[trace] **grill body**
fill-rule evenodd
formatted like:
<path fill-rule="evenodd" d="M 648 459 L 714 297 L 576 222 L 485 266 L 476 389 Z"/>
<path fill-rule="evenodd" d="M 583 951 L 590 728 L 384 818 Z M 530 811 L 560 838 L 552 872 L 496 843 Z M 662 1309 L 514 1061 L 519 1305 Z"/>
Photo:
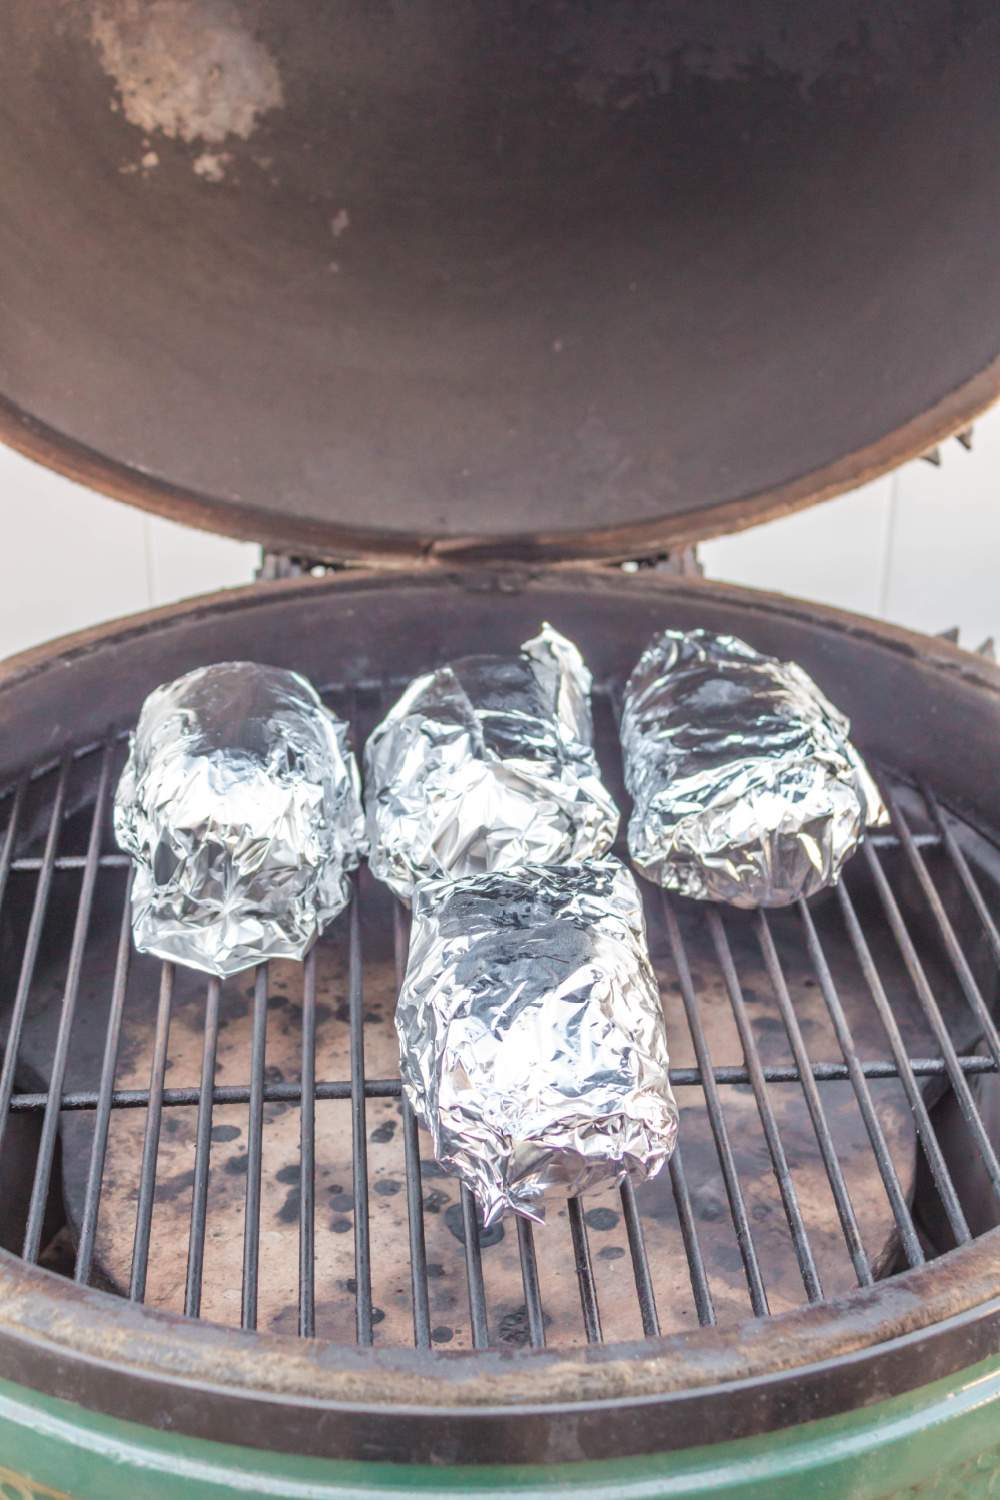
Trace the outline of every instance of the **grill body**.
<path fill-rule="evenodd" d="M 417 1493 L 528 1497 L 568 1492 L 585 1500 L 698 1500 L 708 1493 L 732 1500 L 796 1500 L 804 1493 L 820 1493 L 838 1500 L 985 1500 L 996 1491 L 998 1380 L 995 1362 L 970 1369 L 965 1380 L 937 1382 L 916 1394 L 772 1436 L 690 1449 L 648 1459 L 574 1464 L 432 1467 L 316 1460 L 191 1439 L 112 1419 L 8 1385 L 0 1391 L 1 1486 L 18 1500 L 122 1500 L 174 1500 L 179 1493 L 201 1500 L 238 1494 L 252 1500 L 337 1500 Z"/>
<path fill-rule="evenodd" d="M 1000 1266 L 986 1182 L 981 1217 L 961 1244 L 924 1215 L 907 1270 L 905 1210 L 887 1237 L 884 1264 L 871 1255 L 871 1222 L 853 1252 L 843 1217 L 829 1211 L 837 1252 L 816 1256 L 827 1291 L 783 1310 L 755 1305 L 753 1262 L 766 1292 L 776 1293 L 752 1194 L 724 1121 L 756 1058 L 769 1099 L 810 1079 L 830 1114 L 837 1087 L 861 1101 L 852 1058 L 873 1092 L 874 1114 L 887 1129 L 879 1078 L 899 1078 L 886 1040 L 875 1053 L 813 1033 L 789 1066 L 757 1046 L 714 1058 L 696 1015 L 708 961 L 692 941 L 701 913 L 658 914 L 651 929 L 661 965 L 681 992 L 693 1042 L 690 1064 L 673 1035 L 678 1084 L 701 1104 L 687 1127 L 691 1147 L 700 1136 L 726 1183 L 720 1200 L 738 1242 L 735 1278 L 749 1303 L 744 1311 L 719 1299 L 726 1265 L 702 1263 L 679 1230 L 622 1201 L 630 1257 L 615 1261 L 614 1277 L 595 1257 L 600 1224 L 583 1213 L 573 1222 L 568 1281 L 580 1283 L 575 1331 L 546 1309 L 548 1247 L 519 1243 L 525 1337 L 506 1337 L 492 1296 L 501 1260 L 466 1219 L 456 1262 L 469 1275 L 469 1310 L 460 1312 L 465 1344 L 442 1349 L 426 1330 L 403 1335 L 401 1308 L 419 1301 L 411 1175 L 392 1204 L 401 1290 L 397 1302 L 374 1307 L 391 1280 L 390 1253 L 377 1247 L 379 1168 L 369 1134 L 393 1081 L 364 1071 L 361 981 L 372 995 L 372 963 L 349 960 L 341 975 L 350 1066 L 339 1082 L 325 1053 L 313 1056 L 317 1094 L 351 1102 L 353 1201 L 353 1327 L 332 1338 L 322 1322 L 335 1316 L 317 1302 L 299 1337 L 268 1320 L 268 1272 L 253 1253 L 243 1261 L 242 1330 L 158 1309 L 148 1226 L 138 1281 L 133 1247 L 131 1278 L 99 1246 L 91 1266 L 103 1288 L 81 1285 L 25 1262 L 19 1234 L 30 1233 L 31 1206 L 7 1214 L 7 1251 L 0 1254 L 0 1458 L 15 1474 L 31 1475 L 26 1494 L 173 1494 L 182 1471 L 193 1494 L 329 1495 L 401 1486 L 531 1491 L 570 1481 L 581 1494 L 801 1494 L 805 1476 L 822 1473 L 830 1495 L 986 1494 L 996 1472 Z M 620 682 L 653 629 L 701 624 L 799 661 L 851 716 L 859 745 L 883 768 L 894 795 L 896 847 L 872 853 L 901 922 L 885 938 L 911 934 L 912 956 L 947 1020 L 956 1066 L 975 1089 L 994 1086 L 965 1002 L 975 992 L 992 1007 L 995 962 L 939 877 L 956 853 L 988 907 L 998 880 L 994 792 L 1000 673 L 955 648 L 837 613 L 741 590 L 656 576 L 572 571 L 538 576 L 351 576 L 270 584 L 110 626 L 13 660 L 0 678 L 4 782 L 31 765 L 51 785 L 71 754 L 80 804 L 67 801 L 66 825 L 86 818 L 100 794 L 102 744 L 133 720 L 144 694 L 158 682 L 208 660 L 244 656 L 296 667 L 354 702 L 356 725 L 377 706 L 377 690 L 454 653 L 514 645 L 546 617 L 579 641 L 597 679 L 610 690 Z M 269 1080 L 245 1049 L 236 1093 L 217 1106 L 250 1112 L 248 1184 L 271 1175 L 264 1111 L 311 1098 L 308 1078 Z M 44 1071 L 17 1080 L 9 1122 L 50 1117 L 59 1121 L 64 1205 L 70 1207 L 68 1118 L 96 1114 L 96 1079 L 77 1093 L 72 1059 L 51 1111 Z M 37 974 L 52 957 L 63 975 L 87 855 L 50 873 L 59 891 Z M 136 1118 L 178 1113 L 186 1079 L 162 1072 L 135 1101 Z M 690 1275 L 682 1310 L 657 1258 L 664 1238 L 684 1238 Z M 634 1292 L 633 1335 L 618 1336 L 613 1304 L 601 1339 L 600 1298 L 624 1276 Z M 944 1086 L 947 1054 L 903 1048 L 930 1106 Z M 791 950 L 778 926 L 771 961 L 773 1025 L 788 1029 L 779 997 Z M 839 950 L 828 948 L 841 997 L 856 1037 L 867 1023 L 863 1002 L 845 985 Z M 892 1140 L 906 1201 L 918 1202 L 921 1158 Z M 136 1198 L 117 1198 L 109 1177 L 103 1210 L 142 1215 L 142 1173 L 136 1162 Z M 364 887 L 340 936 L 353 951 L 374 894 Z M 10 878 L 44 877 L 44 827 Z M 84 986 L 73 1037 L 80 1058 L 98 1002 Z M 5 974 L 30 940 L 30 920 L 6 934 Z M 154 1244 L 163 1201 L 154 1143 L 149 1204 Z M 91 963 L 108 924 L 99 894 L 86 950 Z M 790 1144 L 794 1176 L 821 1135 Z M 739 983 L 748 986 L 739 932 L 730 932 Z M 696 1237 L 711 1238 L 711 1215 L 696 1204 Z M 40 1200 L 35 1203 L 35 1258 L 45 1237 Z M 826 943 L 831 915 L 815 907 L 815 927 Z M 861 856 L 849 883 L 861 912 Z M 904 1009 L 889 984 L 891 1009 L 905 1029 Z M 876 945 L 875 968 L 887 973 L 888 949 Z M 963 959 L 945 942 L 942 911 Z M 248 1018 L 264 1013 L 254 985 Z M 918 877 L 929 872 L 938 908 Z M 227 1143 L 212 1145 L 217 1172 Z"/>

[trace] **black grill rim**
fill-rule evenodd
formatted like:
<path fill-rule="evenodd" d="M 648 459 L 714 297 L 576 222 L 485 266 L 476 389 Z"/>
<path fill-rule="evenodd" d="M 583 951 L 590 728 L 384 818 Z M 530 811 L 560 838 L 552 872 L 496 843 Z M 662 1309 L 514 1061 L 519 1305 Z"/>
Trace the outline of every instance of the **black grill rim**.
<path fill-rule="evenodd" d="M 437 1462 L 567 1461 L 662 1451 L 763 1432 L 866 1405 L 968 1368 L 997 1350 L 1000 1333 L 1000 1228 L 933 1261 L 847 1296 L 768 1319 L 562 1353 L 369 1349 L 221 1328 L 119 1301 L 0 1253 L 0 1376 L 109 1414 L 189 1434 L 282 1451 L 335 1457 Z M 94 685 L 123 663 L 127 693 L 148 674 L 160 681 L 162 651 L 212 651 L 213 629 L 233 613 L 252 614 L 263 631 L 271 610 L 350 601 L 387 614 L 398 588 L 426 609 L 429 589 L 515 598 L 519 612 L 538 611 L 533 593 L 579 594 L 578 604 L 692 604 L 784 623 L 818 637 L 823 653 L 877 652 L 913 691 L 932 691 L 940 708 L 979 731 L 971 752 L 961 733 L 945 775 L 964 776 L 963 755 L 984 758 L 1000 721 L 1000 670 L 943 642 L 827 608 L 725 585 L 572 570 L 532 579 L 505 572 L 451 577 L 429 568 L 423 575 L 352 574 L 230 591 L 81 633 L 0 664 L 0 727 L 18 732 L 1 738 L 0 778 L 26 760 L 59 759 L 88 711 L 102 715 L 95 739 L 107 727 L 107 707 L 92 708 Z M 959 798 L 942 789 L 954 809 L 981 827 L 983 787 L 967 781 Z"/>

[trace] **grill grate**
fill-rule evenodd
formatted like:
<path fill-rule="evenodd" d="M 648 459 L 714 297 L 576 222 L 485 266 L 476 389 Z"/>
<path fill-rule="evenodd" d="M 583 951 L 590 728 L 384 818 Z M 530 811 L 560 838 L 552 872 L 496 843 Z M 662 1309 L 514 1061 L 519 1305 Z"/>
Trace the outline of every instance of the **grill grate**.
<path fill-rule="evenodd" d="M 972 1238 L 969 1186 L 955 1163 L 971 1161 L 994 1197 L 988 1223 L 1000 1219 L 1000 1166 L 979 1095 L 1000 1068 L 995 1008 L 1000 960 L 994 871 L 985 842 L 938 804 L 931 789 L 884 777 L 893 828 L 869 840 L 838 891 L 770 916 L 703 907 L 647 890 L 651 947 L 664 990 L 682 1119 L 681 1144 L 661 1185 L 624 1186 L 614 1200 L 573 1201 L 543 1229 L 508 1221 L 503 1240 L 482 1231 L 472 1196 L 442 1176 L 385 1060 L 391 1055 L 391 998 L 404 970 L 409 916 L 362 872 L 351 909 L 302 965 L 268 965 L 225 985 L 135 956 L 130 946 L 128 860 L 114 851 L 108 810 L 125 748 L 120 734 L 28 773 L 0 802 L 0 1020 L 7 1043 L 0 1078 L 0 1166 L 12 1174 L 4 1244 L 24 1257 L 121 1295 L 216 1319 L 350 1341 L 529 1346 L 610 1339 L 769 1313 L 861 1286 Z M 396 683 L 327 694 L 362 739 Z M 611 693 L 598 699 L 599 746 L 610 785 L 621 794 Z M 291 1110 L 298 1124 L 295 1159 L 275 1168 L 273 1141 Z M 237 1288 L 227 1245 L 237 1237 L 242 1258 Z M 332 1155 L 350 1176 L 349 1187 L 329 1181 Z M 368 1013 L 372 987 L 389 999 Z M 130 1117 L 142 1132 L 117 1136 Z M 273 1072 L 276 1037 L 284 1069 Z"/>

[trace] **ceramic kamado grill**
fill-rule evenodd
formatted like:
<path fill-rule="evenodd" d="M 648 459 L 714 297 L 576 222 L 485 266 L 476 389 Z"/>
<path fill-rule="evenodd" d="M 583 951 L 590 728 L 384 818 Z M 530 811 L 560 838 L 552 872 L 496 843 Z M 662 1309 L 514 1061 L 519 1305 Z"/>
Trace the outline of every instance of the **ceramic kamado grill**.
<path fill-rule="evenodd" d="M 986 1497 L 1000 1485 L 999 672 L 958 647 L 819 606 L 702 581 L 692 558 L 696 542 L 823 500 L 961 433 L 1000 390 L 1000 12 L 986 0 L 716 4 L 262 0 L 7 0 L 0 63 L 0 437 L 109 496 L 264 547 L 260 583 L 93 629 L 0 666 L 0 1495 L 101 1500 L 188 1496 L 323 1497 L 407 1492 L 644 1497 Z M 655 629 L 705 626 L 802 665 L 847 715 L 891 807 L 834 892 L 764 915 L 644 893 L 681 1114 L 680 1150 L 654 1183 L 554 1209 L 544 1229 L 508 1218 L 484 1231 L 471 1198 L 439 1169 L 401 1096 L 392 1016 L 407 943 L 407 914 L 362 868 L 351 906 L 301 964 L 279 961 L 221 983 L 133 952 L 128 919 L 129 865 L 111 836 L 110 806 L 131 725 L 151 688 L 204 662 L 250 658 L 300 670 L 363 738 L 409 678 L 460 653 L 513 649 L 546 620 L 578 642 L 596 677 L 597 747 L 608 786 L 623 799 L 616 722 L 623 679 Z"/>

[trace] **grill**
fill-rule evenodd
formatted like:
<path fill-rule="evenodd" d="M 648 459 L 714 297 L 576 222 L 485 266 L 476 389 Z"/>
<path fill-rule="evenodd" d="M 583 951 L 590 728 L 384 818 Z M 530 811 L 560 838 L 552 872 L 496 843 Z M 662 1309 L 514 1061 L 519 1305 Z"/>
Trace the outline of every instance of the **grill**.
<path fill-rule="evenodd" d="M 90 1412 L 207 1444 L 289 1465 L 365 1463 L 343 1482 L 364 1488 L 381 1462 L 507 1477 L 511 1463 L 590 1480 L 607 1464 L 673 1463 L 727 1435 L 731 1446 L 834 1421 L 881 1421 L 885 1400 L 919 1402 L 942 1380 L 951 1406 L 968 1370 L 982 1412 L 982 1363 L 996 1352 L 1000 1311 L 996 1248 L 1000 1210 L 997 1108 L 1000 860 L 989 779 L 998 715 L 996 668 L 957 649 L 816 608 L 645 569 L 382 577 L 357 573 L 272 582 L 100 631 L 13 662 L 0 679 L 0 712 L 21 731 L 0 804 L 0 1118 L 0 1177 L 5 1199 L 0 1260 L 0 1376 Z M 361 868 L 352 904 L 301 965 L 279 960 L 221 984 L 133 953 L 128 918 L 129 865 L 112 841 L 108 815 L 130 724 L 150 687 L 200 662 L 253 655 L 324 680 L 333 661 L 346 668 L 324 694 L 361 743 L 406 680 L 455 649 L 512 648 L 544 617 L 576 639 L 596 672 L 596 745 L 608 787 L 625 804 L 617 731 L 621 684 L 643 641 L 662 623 L 730 631 L 803 664 L 852 716 L 859 745 L 876 768 L 893 818 L 850 863 L 843 885 L 797 908 L 757 915 L 644 892 L 681 1113 L 680 1151 L 656 1182 L 555 1207 L 544 1229 L 509 1220 L 483 1231 L 472 1199 L 437 1167 L 401 1096 L 392 1015 L 406 954 L 408 914 Z M 42 1473 L 63 1474 L 56 1441 L 41 1450 Z M 158 1459 L 168 1495 L 179 1455 Z M 223 1475 L 230 1490 L 248 1478 L 240 1465 Z M 945 756 L 928 722 L 948 726 Z"/>
<path fill-rule="evenodd" d="M 789 1310 L 920 1265 L 1000 1221 L 1000 1164 L 979 1102 L 984 1081 L 1000 1067 L 1000 1039 L 992 1013 L 998 985 L 997 856 L 942 806 L 931 789 L 884 772 L 893 829 L 870 840 L 840 889 L 792 912 L 749 915 L 647 893 L 650 934 L 668 1017 L 684 1131 L 667 1181 L 625 1188 L 614 1202 L 573 1200 L 542 1232 L 509 1220 L 483 1234 L 471 1195 L 439 1170 L 400 1093 L 391 1016 L 407 945 L 407 913 L 363 873 L 351 910 L 301 965 L 278 961 L 224 984 L 131 954 L 128 862 L 110 838 L 109 803 L 125 752 L 119 733 L 24 775 L 4 798 L 4 1065 L 0 1081 L 0 1169 L 22 1186 L 5 1215 L 5 1245 L 80 1282 L 192 1317 L 361 1344 L 512 1348 L 622 1340 Z M 349 717 L 359 744 L 401 683 L 328 689 L 328 704 Z M 612 689 L 598 696 L 599 749 L 609 783 L 619 785 Z"/>
<path fill-rule="evenodd" d="M 993 0 L 700 4 L 408 0 L 407 5 L 247 0 L 11 0 L 0 73 L 0 437 L 105 494 L 266 548 L 259 584 L 93 630 L 0 664 L 0 1493 L 49 1500 L 176 1500 L 177 1494 L 319 1500 L 408 1489 L 641 1500 L 985 1498 L 1000 1472 L 1000 819 L 996 799 L 1000 671 L 952 645 L 811 605 L 700 581 L 695 543 L 827 498 L 959 435 L 999 391 L 1000 15 Z M 361 868 L 352 903 L 301 966 L 280 961 L 221 985 L 131 952 L 127 864 L 110 840 L 109 807 L 130 727 L 150 689 L 201 664 L 247 658 L 303 671 L 362 739 L 406 680 L 461 653 L 514 649 L 546 619 L 578 643 L 596 677 L 598 750 L 609 786 L 625 806 L 616 728 L 622 682 L 654 630 L 706 627 L 802 665 L 845 713 L 890 802 L 891 820 L 851 862 L 841 889 L 763 916 L 644 895 L 681 1113 L 680 1151 L 655 1183 L 555 1207 L 544 1229 L 510 1220 L 484 1231 L 471 1198 L 437 1168 L 400 1094 L 392 1017 L 408 942 L 407 915 Z"/>

